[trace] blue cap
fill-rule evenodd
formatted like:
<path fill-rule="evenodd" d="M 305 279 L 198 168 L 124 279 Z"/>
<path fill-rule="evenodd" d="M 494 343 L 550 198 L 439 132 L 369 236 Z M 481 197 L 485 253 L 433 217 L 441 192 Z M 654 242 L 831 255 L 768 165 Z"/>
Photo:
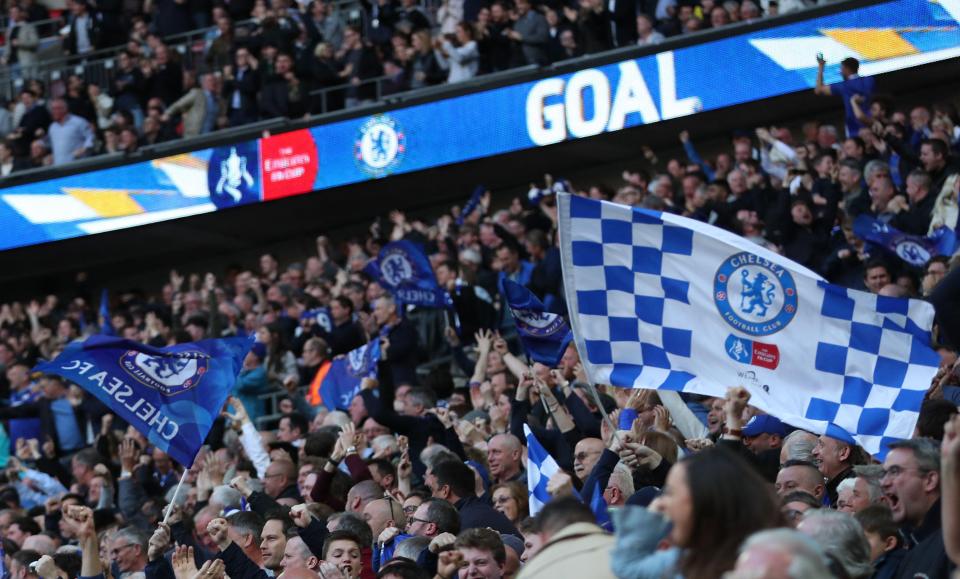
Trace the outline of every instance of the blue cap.
<path fill-rule="evenodd" d="M 742 430 L 742 436 L 747 437 L 754 437 L 764 433 L 769 434 L 775 434 L 782 437 L 786 434 L 784 425 L 780 420 L 773 416 L 769 415 L 754 415 Z"/>
<path fill-rule="evenodd" d="M 501 534 L 501 539 L 505 547 L 511 548 L 516 553 L 518 557 L 522 556 L 525 549 L 523 539 L 511 534 Z"/>
<path fill-rule="evenodd" d="M 251 348 L 251 352 L 258 358 L 262 361 L 265 359 L 267 351 L 265 344 L 260 342 L 255 342 Z"/>

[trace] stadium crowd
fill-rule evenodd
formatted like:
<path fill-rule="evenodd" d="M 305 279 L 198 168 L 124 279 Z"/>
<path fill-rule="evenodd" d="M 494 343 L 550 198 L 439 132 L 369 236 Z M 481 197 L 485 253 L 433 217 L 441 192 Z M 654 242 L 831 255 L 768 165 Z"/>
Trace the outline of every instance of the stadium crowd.
<path fill-rule="evenodd" d="M 101 48 L 118 47 L 106 86 L 93 83 L 72 68 L 48 85 L 38 78 L 38 34 L 33 23 L 48 16 L 44 7 L 34 0 L 11 1 L 2 57 L 10 75 L 25 81 L 15 99 L 0 108 L 0 139 L 7 144 L 2 159 L 14 156 L 10 171 L 54 165 L 105 153 L 130 153 L 143 146 L 279 117 L 296 118 L 371 102 L 391 94 L 532 64 L 540 65 L 635 44 L 654 44 L 668 37 L 805 8 L 811 0 L 766 1 L 744 0 L 673 0 L 549 2 L 532 3 L 528 0 L 444 0 L 436 5 L 407 0 L 379 0 L 362 3 L 363 17 L 349 23 L 340 3 L 324 0 L 304 2 L 254 0 L 152 0 L 112 1 L 70 0 L 63 34 L 63 52 L 81 61 Z M 180 47 L 166 43 L 175 35 L 211 25 L 201 53 L 186 61 Z"/>
<path fill-rule="evenodd" d="M 680 135 L 688 157 L 659 160 L 653 151 L 623 174 L 618 188 L 552 179 L 498 210 L 488 192 L 468 215 L 456 206 L 428 220 L 395 211 L 371 225 L 368 235 L 345 239 L 317 238 L 317 253 L 285 264 L 265 253 L 254 267 L 231 267 L 218 274 L 178 274 L 154 292 L 115 292 L 108 315 L 98 315 L 91 281 L 80 275 L 70 293 L 0 306 L 0 348 L 9 449 L 0 496 L 0 525 L 7 568 L 14 579 L 95 577 L 203 579 L 283 577 L 287 579 L 568 577 L 801 578 L 947 578 L 960 562 L 960 375 L 958 371 L 960 268 L 957 257 L 935 256 L 918 269 L 866 245 L 852 233 L 850 218 L 864 213 L 918 235 L 943 222 L 955 227 L 958 189 L 956 110 L 946 104 L 900 111 L 891 100 L 865 93 L 854 82 L 816 89 L 844 101 L 850 137 L 828 124 L 807 123 L 796 133 L 778 126 L 734 135 L 727 151 L 702 159 L 687 132 Z M 559 312 L 565 311 L 556 227 L 556 193 L 561 191 L 676 213 L 720 226 L 773 249 L 843 285 L 886 295 L 930 299 L 939 307 L 936 341 L 943 362 L 923 404 L 914 438 L 894 443 L 881 464 L 850 443 L 794 428 L 750 406 L 749 394 L 735 384 L 724 398 L 603 386 L 594 397 L 574 347 L 568 347 L 557 368 L 525 363 L 497 291 L 504 278 L 524 285 Z M 161 522 L 183 469 L 81 389 L 55 377 L 31 375 L 31 366 L 105 327 L 119 336 L 159 346 L 230 335 L 257 336 L 229 403 L 175 501 L 170 520 Z M 402 309 L 363 269 L 387 241 L 401 239 L 422 243 L 461 320 L 459 335 L 438 311 Z M 347 353 L 374 338 L 383 352 L 376 379 L 366 379 L 345 410 L 318 405 L 315 376 L 325 360 Z M 525 423 L 563 469 L 546 482 L 551 500 L 532 518 Z M 327 306 L 330 324 L 302 314 Z M 594 500 L 598 495 L 610 512 L 612 534 Z M 624 425 L 619 417 L 632 408 L 638 415 Z M 847 62 L 845 75 L 855 82 L 855 63 Z"/>

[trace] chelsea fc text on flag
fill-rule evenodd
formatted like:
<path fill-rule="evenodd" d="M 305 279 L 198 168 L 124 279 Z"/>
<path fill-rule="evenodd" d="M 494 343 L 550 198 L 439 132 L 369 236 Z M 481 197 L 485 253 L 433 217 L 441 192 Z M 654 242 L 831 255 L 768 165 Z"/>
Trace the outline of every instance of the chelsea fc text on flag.
<path fill-rule="evenodd" d="M 36 371 L 60 376 L 94 395 L 111 410 L 142 433 L 157 447 L 185 466 L 190 467 L 235 383 L 245 357 L 253 342 L 246 338 L 211 339 L 161 348 L 156 348 L 128 340 L 93 335 L 85 341 L 72 343 L 54 360 L 36 365 Z"/>
<path fill-rule="evenodd" d="M 723 396 L 729 386 L 744 385 L 752 395 L 751 404 L 795 426 L 858 444 L 874 455 L 884 455 L 887 442 L 912 436 L 921 403 L 939 364 L 939 357 L 929 346 L 934 310 L 924 301 L 884 297 L 831 285 L 810 270 L 731 233 L 687 218 L 562 194 L 559 199 L 559 224 L 565 289 L 575 340 L 589 378 L 596 383 Z"/>

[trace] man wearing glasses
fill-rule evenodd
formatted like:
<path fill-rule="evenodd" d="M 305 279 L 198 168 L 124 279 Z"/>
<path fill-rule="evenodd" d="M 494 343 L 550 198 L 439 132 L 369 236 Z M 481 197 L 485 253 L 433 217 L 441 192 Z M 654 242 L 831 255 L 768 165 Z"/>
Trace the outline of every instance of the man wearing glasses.
<path fill-rule="evenodd" d="M 948 577 L 952 566 L 946 555 L 941 524 L 940 489 L 940 456 L 938 446 L 930 439 L 911 439 L 892 443 L 883 465 L 884 473 L 880 483 L 893 514 L 893 520 L 900 526 L 909 550 L 897 570 L 897 577 Z"/>
<path fill-rule="evenodd" d="M 120 572 L 120 578 L 124 579 L 135 573 L 143 573 L 147 564 L 147 547 L 149 538 L 148 534 L 133 527 L 126 527 L 116 532 L 111 541 L 109 553 L 112 562 L 116 564 Z"/>

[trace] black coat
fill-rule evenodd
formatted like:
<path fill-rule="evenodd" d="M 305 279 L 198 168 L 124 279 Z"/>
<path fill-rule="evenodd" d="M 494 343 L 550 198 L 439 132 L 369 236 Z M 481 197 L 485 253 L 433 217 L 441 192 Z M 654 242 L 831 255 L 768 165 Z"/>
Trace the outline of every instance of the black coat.
<path fill-rule="evenodd" d="M 461 531 L 473 528 L 490 528 L 500 533 L 520 536 L 513 524 L 503 514 L 496 510 L 489 504 L 476 497 L 465 497 L 454 503 L 460 514 Z"/>
<path fill-rule="evenodd" d="M 96 14 L 90 13 L 86 23 L 87 30 L 92 50 L 95 50 L 100 47 L 101 22 Z M 77 55 L 77 27 L 75 23 L 71 23 L 70 29 L 66 37 L 63 42 L 63 49 L 66 54 Z"/>
<path fill-rule="evenodd" d="M 260 76 L 257 70 L 247 69 L 244 71 L 235 71 L 233 79 L 225 81 L 223 85 L 222 94 L 227 104 L 228 109 L 233 110 L 237 110 L 246 116 L 256 118 L 259 113 L 259 108 L 257 95 L 260 88 Z M 233 95 L 234 91 L 239 91 L 240 95 L 238 110 L 233 108 Z"/>
<path fill-rule="evenodd" d="M 938 577 L 947 578 L 956 567 L 947 557 L 945 549 L 941 518 L 941 507 L 939 499 L 928 511 L 920 527 L 916 529 L 904 531 L 904 535 L 908 538 L 908 543 L 912 545 L 898 567 L 895 577 L 904 579 L 918 577 Z"/>

